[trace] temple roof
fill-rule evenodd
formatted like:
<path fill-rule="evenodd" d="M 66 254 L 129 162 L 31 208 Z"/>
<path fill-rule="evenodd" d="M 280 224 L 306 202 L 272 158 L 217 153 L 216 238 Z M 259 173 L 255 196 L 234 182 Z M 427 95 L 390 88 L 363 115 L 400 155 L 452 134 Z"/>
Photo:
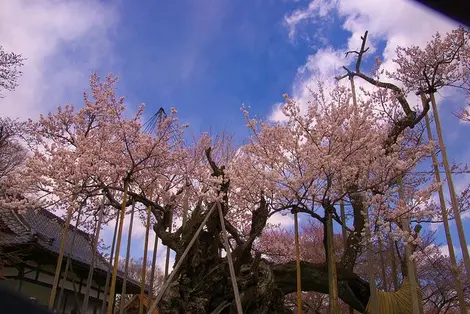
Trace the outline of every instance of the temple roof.
<path fill-rule="evenodd" d="M 36 210 L 29 210 L 21 214 L 13 210 L 0 208 L 0 247 L 16 247 L 24 245 L 32 245 L 41 250 L 45 250 L 54 255 L 59 255 L 62 237 L 63 228 L 65 221 L 51 212 L 44 209 Z M 93 254 L 92 236 L 85 232 L 69 224 L 69 229 L 66 244 L 66 249 L 64 257 L 68 256 L 71 247 L 71 259 L 75 262 L 88 267 L 90 266 Z M 103 273 L 107 272 L 110 263 L 98 252 L 95 259 L 95 271 Z M 128 285 L 133 286 L 138 290 L 139 284 L 137 281 L 127 278 Z M 123 280 L 124 276 L 124 272 L 118 271 L 118 279 Z"/>

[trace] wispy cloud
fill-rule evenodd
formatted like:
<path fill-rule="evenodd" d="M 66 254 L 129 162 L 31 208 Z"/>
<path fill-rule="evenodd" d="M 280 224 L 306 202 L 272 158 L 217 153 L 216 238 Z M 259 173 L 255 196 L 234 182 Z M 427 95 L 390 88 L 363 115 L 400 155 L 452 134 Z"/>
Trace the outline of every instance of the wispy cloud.
<path fill-rule="evenodd" d="M 356 1 L 340 0 L 335 1 L 327 0 L 312 0 L 307 7 L 301 8 L 287 14 L 285 18 L 285 23 L 289 30 L 290 37 L 299 35 L 298 27 L 304 23 L 322 26 L 328 24 L 330 28 L 337 27 L 338 20 L 329 18 L 333 15 L 338 16 L 341 23 L 341 30 L 349 32 L 346 47 L 336 48 L 326 48 L 317 50 L 315 54 L 309 56 L 305 64 L 299 67 L 297 77 L 293 85 L 293 97 L 304 103 L 309 100 L 310 90 L 315 90 L 315 82 L 319 79 L 333 81 L 333 76 L 339 74 L 342 66 L 350 63 L 352 59 L 344 59 L 345 50 L 357 50 L 361 42 L 360 38 L 367 29 L 369 33 L 368 45 L 370 49 L 367 57 L 374 57 L 376 47 L 379 42 L 385 43 L 384 50 L 380 51 L 382 62 L 382 68 L 390 71 L 394 69 L 393 59 L 396 55 L 395 50 L 397 46 L 424 45 L 436 31 L 444 33 L 456 27 L 456 23 L 441 16 L 413 2 L 404 0 L 397 1 L 393 0 L 376 1 L 372 0 L 360 0 Z M 279 119 L 280 115 L 278 103 L 273 109 L 270 119 Z M 364 83 L 359 79 L 356 85 Z"/>

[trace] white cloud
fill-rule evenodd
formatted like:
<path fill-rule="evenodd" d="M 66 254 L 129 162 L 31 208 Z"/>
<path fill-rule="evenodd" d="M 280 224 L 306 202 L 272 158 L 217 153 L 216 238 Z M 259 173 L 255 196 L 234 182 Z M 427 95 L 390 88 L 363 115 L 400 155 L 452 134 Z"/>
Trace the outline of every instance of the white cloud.
<path fill-rule="evenodd" d="M 22 70 L 24 74 L 19 81 L 19 86 L 15 92 L 5 93 L 5 98 L 0 100 L 0 115 L 5 115 L 24 118 L 34 117 L 70 100 L 71 91 L 76 95 L 75 99 L 81 99 L 82 91 L 87 87 L 90 73 L 104 62 L 112 62 L 112 55 L 110 47 L 110 31 L 117 21 L 116 11 L 112 5 L 98 0 L 79 0 L 61 1 L 37 0 L 33 1 L 23 0 L 1 0 L 0 5 L 0 43 L 6 51 L 11 51 L 21 54 L 27 59 Z"/>
<path fill-rule="evenodd" d="M 439 246 L 439 250 L 441 251 L 442 255 L 447 256 L 449 256 L 449 249 L 448 245 L 441 245 L 443 246 Z M 462 255 L 461 247 L 455 246 L 454 244 L 454 248 L 455 254 L 457 259 L 459 259 L 463 256 Z M 468 245 L 466 249 L 470 251 L 470 245 Z"/>
<path fill-rule="evenodd" d="M 361 42 L 360 38 L 367 29 L 369 33 L 368 40 L 369 51 L 366 57 L 375 57 L 375 47 L 379 40 L 385 42 L 385 47 L 381 57 L 383 61 L 382 68 L 390 71 L 394 69 L 393 59 L 396 55 L 395 50 L 397 46 L 424 45 L 437 31 L 445 33 L 457 27 L 456 23 L 411 1 L 401 0 L 386 0 L 382 1 L 370 0 L 359 0 L 355 1 L 343 0 L 312 0 L 306 8 L 296 10 L 285 17 L 285 23 L 289 30 L 289 36 L 293 36 L 298 33 L 297 28 L 302 23 L 310 23 L 323 28 L 328 22 L 333 28 L 338 21 L 332 18 L 333 14 L 338 16 L 345 22 L 340 26 L 350 33 L 347 43 L 347 47 L 336 50 L 331 48 L 319 49 L 315 54 L 308 57 L 305 65 L 299 67 L 297 79 L 293 84 L 293 97 L 304 104 L 310 99 L 310 89 L 315 90 L 315 80 L 327 80 L 331 85 L 335 75 L 342 74 L 341 67 L 350 63 L 351 59 L 344 58 L 344 51 L 349 50 L 357 50 Z M 270 117 L 274 120 L 282 116 L 276 104 Z M 356 83 L 358 91 L 360 85 L 366 86 L 363 81 L 358 79 Z M 416 99 L 410 99 L 410 104 L 415 104 Z"/>
<path fill-rule="evenodd" d="M 428 229 L 433 232 L 438 231 L 443 225 L 443 223 L 431 223 L 429 224 L 428 225 Z"/>
<path fill-rule="evenodd" d="M 267 222 L 270 224 L 276 225 L 280 225 L 280 227 L 286 227 L 293 226 L 294 223 L 292 215 L 288 214 L 283 215 L 279 213 L 275 213 L 270 217 L 269 218 Z"/>
<path fill-rule="evenodd" d="M 304 9 L 299 9 L 290 14 L 285 17 L 285 23 L 289 28 L 289 37 L 291 40 L 294 39 L 296 32 L 296 26 L 300 23 L 306 20 L 311 20 L 315 18 L 326 18 L 329 12 L 334 8 L 336 4 L 335 0 L 314 0 L 309 3 L 308 8 Z"/>
<path fill-rule="evenodd" d="M 439 250 L 441 251 L 441 254 L 448 257 L 449 255 L 449 249 L 448 245 L 441 245 L 443 246 L 439 246 Z"/>

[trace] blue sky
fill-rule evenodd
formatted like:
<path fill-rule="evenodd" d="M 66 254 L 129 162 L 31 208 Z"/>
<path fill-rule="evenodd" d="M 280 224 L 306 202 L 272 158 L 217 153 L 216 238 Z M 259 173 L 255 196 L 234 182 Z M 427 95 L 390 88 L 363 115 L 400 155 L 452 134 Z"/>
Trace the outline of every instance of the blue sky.
<path fill-rule="evenodd" d="M 283 24 L 283 15 L 294 8 L 295 3 L 274 1 L 223 1 L 215 0 L 201 1 L 189 0 L 173 2 L 143 1 L 139 6 L 124 5 L 119 9 L 127 13 L 116 29 L 115 50 L 120 52 L 117 61 L 123 91 L 131 101 L 149 103 L 148 111 L 155 111 L 161 106 L 165 107 L 174 106 L 178 108 L 182 119 L 188 121 L 196 132 L 211 128 L 215 130 L 226 129 L 238 136 L 246 133 L 240 109 L 242 103 L 250 105 L 254 111 L 263 116 L 269 113 L 271 106 L 282 99 L 281 94 L 290 91 L 297 69 L 311 51 L 307 43 L 291 44 L 287 36 L 287 30 Z"/>
<path fill-rule="evenodd" d="M 275 105 L 282 101 L 282 94 L 287 93 L 304 102 L 308 100 L 306 90 L 317 77 L 330 78 L 339 73 L 341 66 L 348 62 L 344 57 L 344 50 L 358 47 L 360 35 L 366 30 L 370 31 L 371 58 L 378 54 L 384 61 L 384 65 L 390 67 L 396 45 L 423 44 L 436 31 L 446 32 L 455 26 L 452 22 L 407 1 L 343 0 L 267 0 L 237 1 L 221 0 L 143 1 L 57 0 L 3 0 L 0 5 L 0 44 L 9 50 L 24 54 L 28 58 L 18 90 L 0 101 L 0 114 L 24 118 L 34 117 L 52 110 L 59 104 L 72 103 L 81 106 L 83 92 L 92 70 L 104 75 L 110 71 L 120 76 L 119 93 L 127 97 L 126 102 L 132 111 L 141 103 L 147 103 L 146 114 L 150 115 L 162 107 L 176 106 L 182 121 L 191 123 L 190 131 L 196 133 L 211 129 L 215 133 L 225 129 L 233 134 L 238 143 L 242 143 L 247 134 L 240 108 L 243 104 L 249 105 L 253 114 L 263 118 L 276 118 L 278 113 Z M 460 105 L 453 94 L 442 95 L 442 118 L 450 157 L 460 162 L 468 160 L 470 156 L 469 126 L 458 123 L 452 114 Z M 141 229 L 136 235 L 133 255 L 138 257 L 142 253 L 143 234 Z M 457 188 L 461 188 L 470 182 L 468 175 L 456 179 Z M 275 219 L 289 228 L 292 220 L 289 216 Z M 441 226 L 438 230 L 439 242 L 444 243 L 443 231 Z M 465 222 L 468 231 L 470 226 L 467 218 Z M 109 229 L 104 237 L 109 241 Z"/>

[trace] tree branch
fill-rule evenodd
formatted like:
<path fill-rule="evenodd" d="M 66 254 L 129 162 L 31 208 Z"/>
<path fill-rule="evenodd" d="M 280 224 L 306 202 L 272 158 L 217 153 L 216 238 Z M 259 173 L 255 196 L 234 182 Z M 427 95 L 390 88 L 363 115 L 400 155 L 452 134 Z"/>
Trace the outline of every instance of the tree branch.
<path fill-rule="evenodd" d="M 350 305 L 359 312 L 363 313 L 368 302 L 370 294 L 369 284 L 353 273 L 338 269 L 338 279 L 339 297 L 345 302 Z M 302 277 L 301 282 L 303 291 L 313 291 L 328 294 L 328 269 L 324 263 L 319 264 L 315 264 L 301 261 L 301 273 Z M 286 294 L 288 294 L 296 291 L 296 264 L 294 260 L 283 264 L 271 265 L 277 286 Z"/>

